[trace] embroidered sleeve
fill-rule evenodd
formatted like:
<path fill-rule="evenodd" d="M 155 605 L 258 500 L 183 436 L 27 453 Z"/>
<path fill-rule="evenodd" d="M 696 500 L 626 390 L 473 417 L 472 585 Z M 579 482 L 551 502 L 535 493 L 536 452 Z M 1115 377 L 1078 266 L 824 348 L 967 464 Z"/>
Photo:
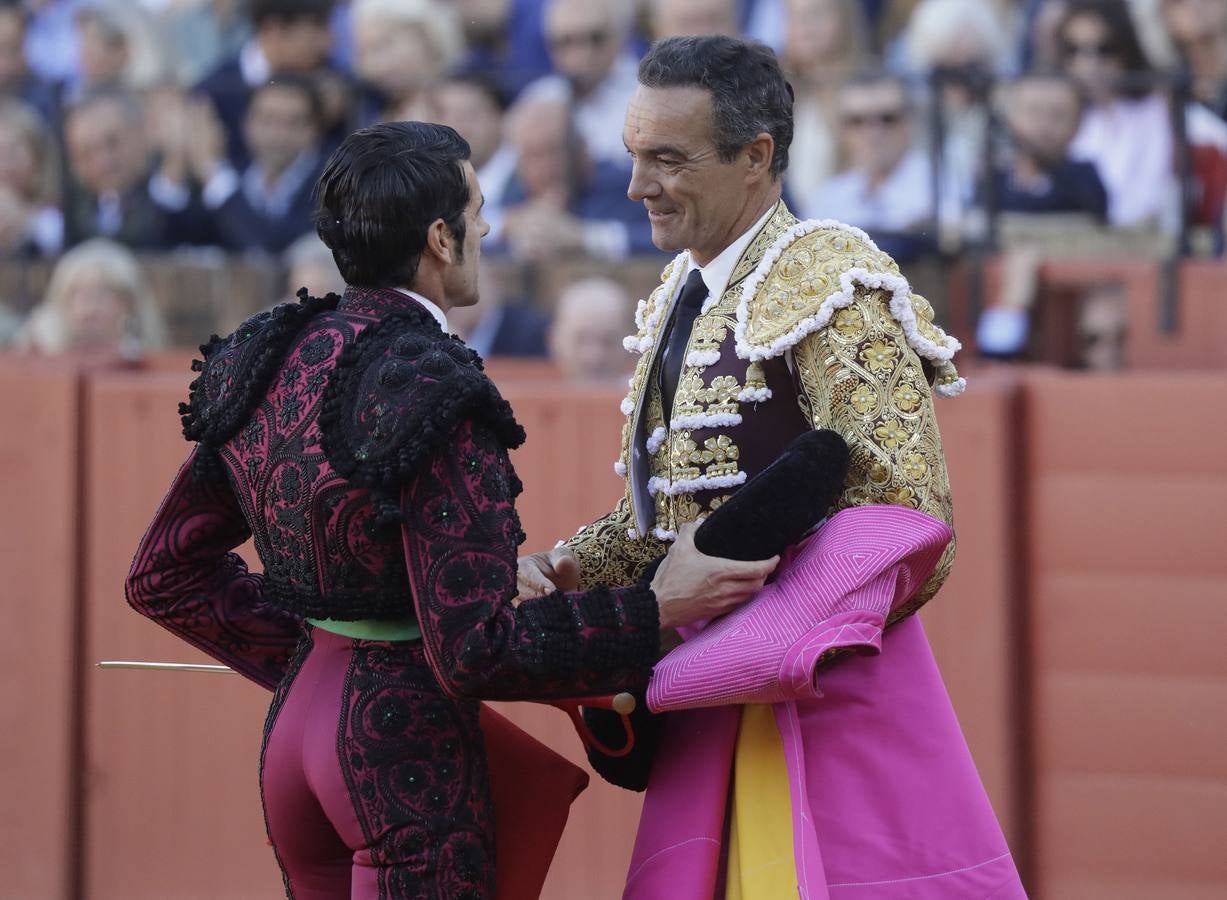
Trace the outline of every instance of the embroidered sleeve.
<path fill-rule="evenodd" d="M 667 552 L 669 546 L 653 537 L 630 538 L 634 525 L 627 500 L 623 497 L 611 513 L 582 528 L 564 544 L 574 552 L 579 563 L 582 588 L 604 585 L 619 586 L 633 584 L 639 580 L 650 564 Z"/>
<path fill-rule="evenodd" d="M 815 428 L 832 428 L 845 438 L 850 451 L 850 466 L 845 489 L 835 510 L 872 504 L 891 504 L 919 510 L 947 524 L 953 523 L 949 486 L 939 431 L 934 413 L 932 393 L 919 357 L 906 340 L 901 323 L 888 311 L 889 291 L 857 286 L 851 304 L 835 312 L 829 326 L 807 335 L 793 349 L 801 406 Z M 955 546 L 952 541 L 932 577 L 903 615 L 916 608 L 934 594 L 949 572 Z"/>
<path fill-rule="evenodd" d="M 429 662 L 443 686 L 452 695 L 476 699 L 513 699 L 583 696 L 645 687 L 660 646 L 658 610 L 653 592 L 641 587 L 599 588 L 572 594 L 560 592 L 511 606 L 516 592 L 516 553 L 523 536 L 512 500 L 521 488 L 502 444 L 486 427 L 464 422 L 455 433 L 447 451 L 436 457 L 402 492 L 401 511 L 407 569 Z"/>
<path fill-rule="evenodd" d="M 250 679 L 271 690 L 282 678 L 303 631 L 298 620 L 263 603 L 263 575 L 249 572 L 245 563 L 233 550 L 251 536 L 228 482 L 205 466 L 195 465 L 198 448 L 181 468 L 138 548 L 125 584 L 127 600 L 134 609 Z"/>

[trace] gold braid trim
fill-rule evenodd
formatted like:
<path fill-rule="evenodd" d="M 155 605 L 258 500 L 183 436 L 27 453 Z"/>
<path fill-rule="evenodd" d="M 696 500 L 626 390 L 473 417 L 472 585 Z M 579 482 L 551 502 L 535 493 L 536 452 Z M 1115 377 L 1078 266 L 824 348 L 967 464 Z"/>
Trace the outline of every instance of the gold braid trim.
<path fill-rule="evenodd" d="M 874 504 L 889 504 L 911 507 L 954 525 L 948 477 L 932 397 L 919 357 L 906 340 L 901 324 L 889 310 L 890 293 L 883 289 L 856 288 L 851 305 L 836 311 L 829 326 L 805 336 L 793 349 L 803 410 L 814 427 L 833 428 L 847 440 L 851 457 L 847 486 L 835 509 Z M 956 549 L 952 540 L 935 571 L 913 600 L 892 615 L 891 623 L 911 613 L 930 599 L 947 577 Z"/>
<path fill-rule="evenodd" d="M 576 554 L 580 570 L 580 590 L 587 590 L 599 585 L 618 587 L 635 584 L 652 561 L 668 552 L 668 545 L 650 536 L 632 540 L 627 534 L 634 525 L 626 498 L 620 500 L 611 513 L 580 529 L 574 537 L 563 543 Z"/>

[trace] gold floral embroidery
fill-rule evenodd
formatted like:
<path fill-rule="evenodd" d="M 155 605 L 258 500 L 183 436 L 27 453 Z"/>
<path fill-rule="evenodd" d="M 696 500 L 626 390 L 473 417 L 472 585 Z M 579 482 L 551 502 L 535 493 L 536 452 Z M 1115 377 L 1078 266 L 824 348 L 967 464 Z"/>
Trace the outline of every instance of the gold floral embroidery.
<path fill-rule="evenodd" d="M 902 474 L 910 481 L 919 482 L 924 480 L 928 471 L 928 465 L 923 456 L 919 454 L 911 454 L 903 459 L 902 466 Z"/>
<path fill-rule="evenodd" d="M 893 344 L 889 344 L 881 340 L 876 340 L 871 344 L 860 351 L 860 357 L 865 363 L 870 372 L 875 373 L 889 372 L 895 365 L 895 360 L 898 354 L 898 347 Z"/>
<path fill-rule="evenodd" d="M 895 388 L 892 394 L 892 399 L 900 411 L 907 413 L 911 413 L 922 403 L 921 393 L 911 384 L 904 383 Z"/>
<path fill-rule="evenodd" d="M 862 414 L 867 414 L 877 406 L 878 402 L 878 397 L 875 391 L 866 383 L 862 383 L 856 389 L 850 397 L 850 401 L 856 410 Z"/>
<path fill-rule="evenodd" d="M 883 447 L 894 450 L 909 437 L 900 422 L 892 419 L 885 422 L 875 428 L 873 433 Z"/>
<path fill-rule="evenodd" d="M 865 325 L 863 316 L 858 308 L 854 306 L 841 309 L 834 317 L 834 324 L 837 331 L 844 337 L 853 338 L 859 335 L 863 330 Z"/>
<path fill-rule="evenodd" d="M 611 513 L 584 527 L 575 536 L 565 543 L 575 554 L 579 563 L 581 589 L 589 589 L 598 585 L 625 586 L 636 582 L 650 563 L 668 550 L 667 546 L 650 536 L 640 540 L 631 540 L 627 533 L 634 525 L 625 496 Z"/>
<path fill-rule="evenodd" d="M 916 508 L 919 506 L 917 498 L 911 487 L 904 487 L 887 491 L 884 496 L 887 503 L 894 505 Z"/>
<path fill-rule="evenodd" d="M 848 442 L 851 454 L 847 486 L 836 507 L 842 508 L 868 504 L 892 504 L 917 509 L 948 523 L 953 522 L 948 479 L 929 386 L 921 376 L 920 360 L 908 345 L 888 308 L 890 295 L 881 289 L 857 288 L 852 304 L 843 311 L 850 318 L 856 310 L 864 327 L 854 338 L 838 327 L 838 315 L 832 326 L 810 335 L 794 347 L 794 358 L 802 391 L 801 407 L 811 418 L 813 426 L 835 428 Z M 955 548 L 952 541 L 933 575 L 908 606 L 892 615 L 892 621 L 918 608 L 937 591 L 949 571 Z M 931 311 L 917 302 L 917 307 L 931 317 Z"/>

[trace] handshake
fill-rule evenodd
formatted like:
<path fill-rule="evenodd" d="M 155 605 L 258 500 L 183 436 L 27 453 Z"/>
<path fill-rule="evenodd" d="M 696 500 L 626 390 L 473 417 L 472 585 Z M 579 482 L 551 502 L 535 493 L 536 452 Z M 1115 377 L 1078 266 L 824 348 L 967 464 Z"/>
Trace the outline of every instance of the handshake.
<path fill-rule="evenodd" d="M 645 574 L 658 601 L 661 630 L 670 630 L 725 615 L 759 591 L 778 563 L 781 552 L 799 541 L 825 514 L 841 493 L 848 466 L 848 448 L 841 436 L 829 429 L 808 432 L 795 439 L 778 459 L 752 479 L 702 522 L 683 525 L 667 554 L 653 564 Z M 520 599 L 543 595 L 556 590 L 576 590 L 579 582 L 579 565 L 569 549 L 563 547 L 519 559 L 518 584 Z"/>

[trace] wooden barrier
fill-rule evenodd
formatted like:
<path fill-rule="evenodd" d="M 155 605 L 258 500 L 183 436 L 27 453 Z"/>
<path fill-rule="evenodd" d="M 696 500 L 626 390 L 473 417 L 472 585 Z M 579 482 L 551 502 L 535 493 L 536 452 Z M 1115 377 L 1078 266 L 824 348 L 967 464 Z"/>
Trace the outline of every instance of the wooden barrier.
<path fill-rule="evenodd" d="M 1019 692 L 1022 660 L 1016 640 L 1019 562 L 1016 551 L 1020 520 L 1021 483 L 1017 463 L 1019 379 L 1016 372 L 969 372 L 969 391 L 955 400 L 937 400 L 936 406 L 951 482 L 958 544 L 954 568 L 944 588 L 920 613 L 972 754 L 993 806 L 1020 863 L 1027 857 L 1023 757 L 1020 751 L 1020 716 L 1024 711 Z"/>
<path fill-rule="evenodd" d="M 78 531 L 81 509 L 78 491 L 79 415 L 79 373 L 73 364 L 0 357 L 0 468 L 4 479 L 3 503 L 0 507 L 0 559 L 6 627 L 0 631 L 0 789 L 6 814 L 0 817 L 0 896 L 16 898 L 62 898 L 74 892 L 76 841 L 75 788 L 80 769 L 76 755 L 76 725 L 80 712 L 76 688 L 78 629 Z"/>
<path fill-rule="evenodd" d="M 1227 419 L 1222 414 L 1227 376 L 1204 375 L 1088 377 L 1037 373 L 1026 384 L 1030 647 L 1036 871 L 1043 900 L 1081 900 L 1089 897 L 1202 899 L 1227 895 L 1227 670 L 1223 643 L 1227 633 L 1227 455 Z"/>
<path fill-rule="evenodd" d="M 1227 891 L 1227 726 L 1223 640 L 1227 632 L 1227 556 L 1221 550 L 1227 527 L 1227 421 L 1220 414 L 1227 376 L 1201 374 L 1094 377 L 1039 371 L 976 372 L 967 396 L 938 404 L 955 500 L 960 552 L 949 584 L 922 615 L 982 778 L 1037 898 L 1153 897 L 1201 900 Z M 8 502 L 0 530 L 10 616 L 16 624 L 0 649 L 4 711 L 0 764 L 11 815 L 3 820 L 0 897 L 246 898 L 279 896 L 280 881 L 263 832 L 255 767 L 268 694 L 236 677 L 96 671 L 98 657 L 202 660 L 198 653 L 129 610 L 121 592 L 130 556 L 187 446 L 178 435 L 175 408 L 191 375 L 171 357 L 163 371 L 81 373 L 75 367 L 0 358 L 0 402 L 10 423 L 0 440 Z M 621 425 L 619 388 L 560 387 L 541 364 L 495 364 L 491 370 L 529 432 L 528 444 L 513 456 L 527 488 L 520 503 L 530 551 L 547 547 L 611 507 L 621 488 L 611 469 Z M 640 800 L 595 781 L 577 803 L 544 898 L 619 897 Z M 583 757 L 568 721 L 556 710 L 531 704 L 502 704 L 514 719 L 577 761 Z"/>
<path fill-rule="evenodd" d="M 264 834 L 257 775 L 260 742 L 269 693 L 237 676 L 97 670 L 90 663 L 103 658 L 190 661 L 208 661 L 206 656 L 130 610 L 123 595 L 123 581 L 136 546 L 188 448 L 178 431 L 176 407 L 186 391 L 187 375 L 98 375 L 87 391 L 85 466 L 88 486 L 84 574 L 86 626 L 84 649 L 86 764 L 89 776 L 82 799 L 85 825 L 84 895 L 92 900 L 163 900 L 168 897 L 219 900 L 278 896 L 280 877 Z"/>

